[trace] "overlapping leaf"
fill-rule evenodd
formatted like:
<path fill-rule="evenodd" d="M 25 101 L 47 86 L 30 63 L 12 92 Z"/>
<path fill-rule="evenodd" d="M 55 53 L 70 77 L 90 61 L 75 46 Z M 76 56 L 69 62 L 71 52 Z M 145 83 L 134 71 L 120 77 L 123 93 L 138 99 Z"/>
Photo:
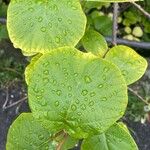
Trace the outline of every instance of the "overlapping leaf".
<path fill-rule="evenodd" d="M 86 150 L 90 149 L 95 150 L 138 150 L 138 149 L 134 141 L 126 127 L 119 123 L 116 123 L 116 124 L 109 128 L 105 133 L 91 137 L 88 137 L 90 138 L 84 140 L 82 146 L 82 150 Z"/>
<path fill-rule="evenodd" d="M 20 115 L 11 126 L 7 137 L 7 142 L 6 149 L 9 150 L 46 150 L 55 150 L 56 148 L 56 147 L 55 143 L 52 143 L 51 138 L 51 133 L 49 132 L 45 129 L 37 122 L 36 122 L 31 113 L 24 113 Z"/>
<path fill-rule="evenodd" d="M 62 1 L 54 0 L 45 1 L 41 0 L 24 0 L 26 1 L 18 0 L 12 0 L 9 5 L 7 22 L 8 30 L 10 38 L 14 44 L 15 47 L 21 49 L 29 55 L 29 54 L 33 55 L 33 53 L 44 53 L 52 49 L 65 46 L 75 46 L 84 34 L 86 23 L 86 18 L 83 12 L 80 4 L 78 0 L 60 0 Z"/>
<path fill-rule="evenodd" d="M 126 80 L 127 84 L 130 84 L 136 81 L 140 78 L 141 78 L 144 73 L 145 73 L 147 66 L 147 61 L 142 57 L 138 54 L 132 49 L 126 46 L 120 45 L 118 46 L 116 46 L 109 50 L 109 51 L 106 56 L 106 59 L 112 62 L 117 65 L 120 69 Z"/>
<path fill-rule="evenodd" d="M 102 132 L 109 128 L 112 124 L 122 116 L 125 110 L 127 103 L 127 87 L 123 77 L 119 69 L 114 65 L 108 62 L 93 55 L 80 52 L 75 49 L 71 48 L 60 48 L 62 49 L 55 50 L 42 56 L 36 61 L 36 65 L 34 66 L 32 71 L 29 75 L 28 79 L 30 80 L 28 87 L 29 99 L 29 103 L 32 111 L 35 117 L 47 128 L 55 131 L 59 130 L 64 129 L 71 135 L 77 138 L 82 138 L 98 132 Z"/>
<path fill-rule="evenodd" d="M 84 47 L 88 52 L 92 52 L 94 54 L 102 57 L 103 56 L 104 56 L 107 51 L 108 48 L 107 43 L 104 37 L 97 32 L 93 30 L 88 30 L 84 36 L 82 40 L 82 43 Z"/>
<path fill-rule="evenodd" d="M 25 72 L 25 78 L 27 85 L 29 83 L 29 79 L 27 78 L 29 78 L 34 66 L 36 62 L 36 61 L 43 55 L 39 54 L 35 56 L 31 59 L 31 60 L 29 65 L 26 67 Z"/>

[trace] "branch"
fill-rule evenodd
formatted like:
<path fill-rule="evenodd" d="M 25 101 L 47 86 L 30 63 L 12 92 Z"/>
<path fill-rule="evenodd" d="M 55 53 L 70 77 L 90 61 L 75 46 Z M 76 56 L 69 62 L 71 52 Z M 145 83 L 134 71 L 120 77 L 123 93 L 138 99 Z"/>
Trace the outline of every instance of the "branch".
<path fill-rule="evenodd" d="M 143 13 L 143 15 L 147 17 L 149 20 L 150 18 L 150 14 L 144 10 L 141 6 L 134 2 L 130 2 L 142 13 Z"/>
<path fill-rule="evenodd" d="M 127 40 L 123 39 L 117 38 L 117 44 L 122 44 L 133 47 L 137 48 L 148 49 L 149 51 L 150 47 L 150 42 L 139 42 Z M 112 43 L 112 38 L 110 37 L 105 37 L 106 41 L 110 43 Z"/>
<path fill-rule="evenodd" d="M 119 6 L 118 3 L 114 3 L 113 8 L 113 31 L 112 40 L 112 44 L 115 45 L 117 44 L 117 34 L 118 24 L 117 20 L 118 22 L 118 10 Z"/>
<path fill-rule="evenodd" d="M 127 89 L 134 94 L 136 96 L 147 105 L 149 105 L 149 103 L 141 96 L 135 91 L 133 89 L 129 88 Z"/>
<path fill-rule="evenodd" d="M 6 24 L 6 19 L 4 18 L 0 18 L 0 23 L 2 24 Z"/>
<path fill-rule="evenodd" d="M 27 100 L 27 97 L 23 97 L 23 98 L 13 103 L 8 106 L 3 107 L 3 110 L 7 110 L 7 109 L 17 105 L 18 104 Z"/>
<path fill-rule="evenodd" d="M 5 101 L 2 107 L 3 111 L 5 109 L 7 104 L 9 100 L 9 94 L 8 90 L 9 90 L 7 86 L 6 88 L 6 96 Z"/>

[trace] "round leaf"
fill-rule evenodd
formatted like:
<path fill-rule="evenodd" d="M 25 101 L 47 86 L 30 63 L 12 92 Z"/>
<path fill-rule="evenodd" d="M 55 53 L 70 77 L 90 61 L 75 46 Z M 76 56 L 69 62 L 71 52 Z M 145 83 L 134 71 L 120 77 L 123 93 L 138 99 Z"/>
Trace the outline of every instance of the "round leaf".
<path fill-rule="evenodd" d="M 110 61 L 117 65 L 120 69 L 122 73 L 125 78 L 128 85 L 138 80 L 138 79 L 142 77 L 146 70 L 147 66 L 147 61 L 142 57 L 134 51 L 134 50 L 129 47 L 121 45 L 117 46 L 116 46 L 111 49 L 110 49 L 105 58 Z"/>
<path fill-rule="evenodd" d="M 71 48 L 60 48 L 62 49 L 55 50 L 41 56 L 37 61 L 35 66 L 34 66 L 29 78 L 30 82 L 28 87 L 29 101 L 30 106 L 35 117 L 47 128 L 52 131 L 56 131 L 64 129 L 71 135 L 77 138 L 81 138 L 86 137 L 91 134 L 95 134 L 98 132 L 102 132 L 109 128 L 112 124 L 122 116 L 125 110 L 127 103 L 127 87 L 123 77 L 119 69 L 114 65 L 105 60 L 99 58 L 91 54 L 84 53 L 80 52 L 75 49 Z"/>
<path fill-rule="evenodd" d="M 105 39 L 102 35 L 97 32 L 93 30 L 88 30 L 84 36 L 82 40 L 82 43 L 84 47 L 88 52 L 92 52 L 93 54 L 101 56 L 101 57 L 104 56 L 107 51 L 108 48 L 107 43 Z"/>
<path fill-rule="evenodd" d="M 68 1 L 64 0 L 59 1 L 57 0 L 49 0 L 45 1 L 41 0 L 24 0 L 26 1 L 18 0 L 11 0 L 8 10 L 8 16 L 7 21 L 8 30 L 10 38 L 14 44 L 15 47 L 21 49 L 29 55 L 30 52 L 31 54 L 36 53 L 44 53 L 52 49 L 65 46 L 75 46 L 84 34 L 86 23 L 86 18 L 82 10 L 79 0 Z"/>
<path fill-rule="evenodd" d="M 116 124 L 109 128 L 105 133 L 98 135 L 94 136 L 84 140 L 81 149 L 84 150 L 90 149 L 95 150 L 138 150 L 138 149 L 134 141 L 126 127 L 124 127 L 121 123 L 121 125 L 116 123 Z"/>
<path fill-rule="evenodd" d="M 24 113 L 20 115 L 11 126 L 7 137 L 7 144 L 6 146 L 7 150 L 50 150 L 55 150 L 56 148 L 55 144 L 51 142 L 51 134 L 45 129 L 37 122 L 36 122 L 31 113 Z"/>

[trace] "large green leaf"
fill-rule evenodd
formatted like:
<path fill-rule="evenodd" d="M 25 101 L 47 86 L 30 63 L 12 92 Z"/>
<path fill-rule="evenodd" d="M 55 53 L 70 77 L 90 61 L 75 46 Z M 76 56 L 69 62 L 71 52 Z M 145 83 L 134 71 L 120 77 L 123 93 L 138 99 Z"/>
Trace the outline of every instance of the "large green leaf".
<path fill-rule="evenodd" d="M 98 135 L 94 136 L 84 140 L 82 146 L 81 150 L 89 150 L 87 149 L 96 150 L 138 150 L 138 149 L 134 141 L 126 127 L 119 123 L 117 124 L 116 122 L 116 124 L 109 128 L 105 133 Z"/>
<path fill-rule="evenodd" d="M 110 61 L 117 65 L 120 69 L 125 78 L 128 85 L 136 81 L 140 78 L 141 78 L 144 73 L 145 73 L 147 66 L 147 61 L 142 57 L 138 54 L 132 49 L 126 46 L 120 45 L 118 46 L 116 46 L 111 49 L 110 49 L 105 58 Z"/>
<path fill-rule="evenodd" d="M 65 46 L 75 46 L 84 34 L 86 23 L 86 18 L 82 10 L 79 0 L 68 1 L 64 0 L 59 1 L 57 0 L 24 0 L 26 1 L 18 0 L 11 0 L 8 10 L 8 21 L 7 23 L 9 35 L 16 48 L 19 48 L 28 53 L 28 55 L 37 52 L 44 53 L 52 49 Z"/>
<path fill-rule="evenodd" d="M 127 103 L 127 87 L 123 77 L 120 71 L 116 66 L 109 62 L 105 60 L 99 58 L 91 54 L 83 53 L 73 48 L 62 48 L 60 49 L 51 51 L 51 52 L 43 55 L 36 61 L 36 65 L 34 65 L 33 69 L 28 78 L 30 81 L 28 86 L 29 102 L 32 111 L 35 117 L 47 128 L 55 131 L 65 129 L 71 135 L 77 138 L 81 138 L 86 137 L 90 134 L 94 134 L 98 132 L 102 132 L 109 128 L 112 124 L 122 116 L 125 110 Z"/>
<path fill-rule="evenodd" d="M 103 56 L 104 56 L 108 49 L 107 43 L 104 37 L 97 32 L 93 30 L 88 30 L 84 36 L 82 40 L 82 43 L 84 47 L 88 52 L 92 52 L 94 54 L 102 57 Z"/>
<path fill-rule="evenodd" d="M 6 149 L 9 150 L 55 150 L 56 146 L 54 145 L 56 144 L 51 141 L 51 133 L 49 132 L 45 129 L 33 118 L 31 113 L 24 113 L 20 115 L 11 126 L 7 137 L 7 142 Z"/>

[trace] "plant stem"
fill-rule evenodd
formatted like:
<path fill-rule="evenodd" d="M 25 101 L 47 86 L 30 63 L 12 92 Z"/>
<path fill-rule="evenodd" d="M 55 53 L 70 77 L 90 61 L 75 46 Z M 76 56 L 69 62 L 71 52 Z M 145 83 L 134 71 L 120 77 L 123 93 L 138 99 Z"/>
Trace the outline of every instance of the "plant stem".
<path fill-rule="evenodd" d="M 112 44 L 115 45 L 117 44 L 117 36 L 118 22 L 118 10 L 119 6 L 118 3 L 114 3 L 113 10 L 113 31 L 112 40 Z"/>
<path fill-rule="evenodd" d="M 137 48 L 148 49 L 149 51 L 150 47 L 150 42 L 140 42 L 127 40 L 119 38 L 115 39 L 117 40 L 117 44 L 125 44 L 123 45 L 131 46 Z M 112 37 L 105 37 L 106 41 L 108 42 L 112 42 Z"/>
<path fill-rule="evenodd" d="M 23 98 L 9 105 L 4 107 L 3 109 L 5 110 L 12 107 L 17 105 L 18 104 L 27 100 L 27 97 L 23 97 Z"/>
<path fill-rule="evenodd" d="M 136 96 L 147 105 L 149 105 L 149 103 L 141 96 L 135 91 L 133 89 L 129 88 L 127 89 L 134 94 Z"/>
<path fill-rule="evenodd" d="M 143 13 L 143 15 L 147 17 L 149 20 L 150 18 L 150 14 L 144 10 L 141 6 L 134 2 L 130 2 L 142 13 Z"/>

